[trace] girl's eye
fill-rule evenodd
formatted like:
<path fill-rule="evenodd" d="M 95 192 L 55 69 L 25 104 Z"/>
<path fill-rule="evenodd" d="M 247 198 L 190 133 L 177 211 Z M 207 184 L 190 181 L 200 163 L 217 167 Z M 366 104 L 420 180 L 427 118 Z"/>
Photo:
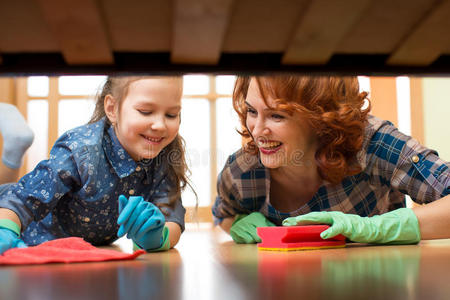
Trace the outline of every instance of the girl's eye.
<path fill-rule="evenodd" d="M 153 112 L 150 111 L 138 110 L 140 114 L 141 114 L 146 116 L 151 114 Z"/>
<path fill-rule="evenodd" d="M 171 119 L 174 119 L 178 117 L 180 115 L 178 114 L 166 114 L 166 118 L 167 117 Z"/>

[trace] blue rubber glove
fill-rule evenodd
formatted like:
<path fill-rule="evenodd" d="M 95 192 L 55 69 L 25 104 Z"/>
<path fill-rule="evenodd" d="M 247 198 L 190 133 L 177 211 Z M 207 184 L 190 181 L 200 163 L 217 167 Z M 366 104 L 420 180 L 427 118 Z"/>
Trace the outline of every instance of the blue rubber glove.
<path fill-rule="evenodd" d="M 144 198 L 140 196 L 131 196 L 128 200 L 125 196 L 121 195 L 119 197 L 119 216 L 117 222 L 120 226 L 118 232 L 118 236 L 121 237 L 127 234 L 127 238 L 131 239 L 141 248 L 148 250 L 160 249 L 168 239 L 168 230 L 165 236 L 163 233 L 165 222 L 165 218 L 161 211 L 153 204 L 144 200 Z"/>
<path fill-rule="evenodd" d="M 27 246 L 19 237 L 20 231 L 18 225 L 13 222 L 9 220 L 5 219 L 0 219 L 0 254 L 11 248 L 16 248 L 14 247 L 22 248 L 26 248 Z"/>

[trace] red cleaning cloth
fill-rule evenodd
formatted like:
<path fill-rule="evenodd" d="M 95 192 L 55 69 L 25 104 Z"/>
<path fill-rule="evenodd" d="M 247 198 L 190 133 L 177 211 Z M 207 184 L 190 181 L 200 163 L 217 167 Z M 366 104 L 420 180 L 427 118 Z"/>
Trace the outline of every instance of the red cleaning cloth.
<path fill-rule="evenodd" d="M 67 263 L 90 262 L 102 261 L 121 260 L 131 260 L 146 252 L 143 250 L 138 250 L 131 254 L 121 252 L 114 250 L 96 248 L 81 238 L 77 237 L 68 237 L 45 242 L 37 246 L 25 248 L 13 248 L 6 251 L 0 257 L 0 265 L 14 265 L 35 264 L 58 263 Z"/>

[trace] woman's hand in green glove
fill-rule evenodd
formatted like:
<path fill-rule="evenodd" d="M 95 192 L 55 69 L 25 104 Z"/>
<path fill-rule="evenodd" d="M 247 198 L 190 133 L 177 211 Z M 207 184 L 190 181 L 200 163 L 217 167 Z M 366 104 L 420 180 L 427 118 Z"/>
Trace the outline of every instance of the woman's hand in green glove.
<path fill-rule="evenodd" d="M 232 225 L 230 230 L 230 234 L 233 240 L 237 243 L 257 243 L 261 242 L 261 238 L 257 235 L 256 228 L 259 227 L 276 226 L 271 222 L 262 214 L 258 212 L 254 212 L 248 215 L 237 215 Z"/>
<path fill-rule="evenodd" d="M 288 218 L 283 221 L 284 226 L 304 225 L 313 224 L 327 224 L 332 226 L 320 234 L 323 239 L 331 238 L 339 234 L 343 235 L 355 242 L 368 243 L 393 244 L 411 244 L 418 243 L 421 239 L 418 221 L 416 216 L 412 210 L 408 208 L 401 208 L 381 215 L 377 215 L 372 217 L 363 217 L 353 214 L 346 214 L 334 211 L 332 212 L 313 212 L 300 216 Z"/>

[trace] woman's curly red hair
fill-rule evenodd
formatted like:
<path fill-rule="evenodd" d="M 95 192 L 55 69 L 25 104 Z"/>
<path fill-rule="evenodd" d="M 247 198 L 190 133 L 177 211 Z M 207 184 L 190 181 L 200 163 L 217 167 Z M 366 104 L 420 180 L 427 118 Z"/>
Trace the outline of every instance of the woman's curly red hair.
<path fill-rule="evenodd" d="M 272 76 L 251 77 L 243 76 L 237 78 L 233 94 L 233 107 L 238 114 L 243 128 L 241 135 L 249 139 L 244 146 L 244 150 L 253 154 L 257 154 L 257 148 L 246 126 L 247 108 L 245 101 L 251 78 L 257 81 L 263 100 L 268 107 L 267 98 L 273 98 L 275 104 L 273 108 L 285 111 L 291 114 L 298 112 L 308 122 L 309 126 L 313 129 L 318 141 L 318 147 L 315 158 L 319 172 L 322 178 L 333 183 L 339 183 L 344 177 L 356 174 L 361 171 L 356 156 L 358 152 L 362 147 L 367 116 L 370 110 L 370 102 L 367 98 L 368 92 L 359 92 L 359 85 L 356 77 L 309 76 L 276 75 Z"/>

